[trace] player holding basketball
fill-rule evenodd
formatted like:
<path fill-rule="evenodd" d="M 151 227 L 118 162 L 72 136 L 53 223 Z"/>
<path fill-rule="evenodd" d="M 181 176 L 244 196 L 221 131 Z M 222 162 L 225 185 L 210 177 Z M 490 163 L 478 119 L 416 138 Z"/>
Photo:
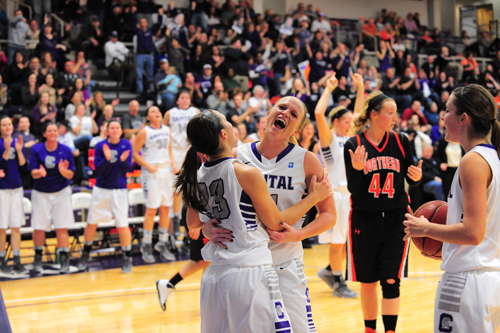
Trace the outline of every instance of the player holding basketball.
<path fill-rule="evenodd" d="M 20 173 L 28 170 L 28 165 L 26 161 L 23 141 L 20 135 L 18 139 L 12 140 L 13 127 L 12 120 L 8 117 L 2 117 L 0 120 L 0 167 L 3 171 L 3 175 L 0 180 L 0 272 L 9 273 L 13 270 L 17 273 L 23 273 L 27 271 L 21 263 L 20 258 L 20 247 L 21 241 L 20 228 L 25 222 L 23 208 L 23 191 Z M 14 257 L 14 263 L 12 267 L 7 265 L 6 250 L 6 231 L 9 226 L 11 230 L 11 234 L 10 238 Z"/>
<path fill-rule="evenodd" d="M 436 295 L 434 321 L 434 332 L 473 332 L 496 333 L 500 325 L 500 125 L 497 119 L 498 115 L 497 105 L 492 95 L 484 87 L 474 84 L 454 89 L 447 103 L 447 109 L 442 117 L 446 126 L 445 141 L 458 142 L 466 152 L 454 177 L 448 199 L 448 211 L 446 225 L 440 225 L 429 223 L 426 218 L 407 215 L 408 221 L 404 222 L 407 234 L 405 238 L 427 236 L 443 242 L 441 269 L 445 271 L 439 283 Z"/>
<path fill-rule="evenodd" d="M 201 228 L 203 224 L 214 217 L 235 236 L 233 241 L 224 249 L 213 243 L 208 243 L 202 251 L 205 260 L 212 261 L 203 276 L 201 284 L 201 332 L 272 332 L 290 328 L 290 322 L 278 285 L 278 278 L 272 266 L 273 260 L 268 245 L 269 237 L 259 220 L 268 228 L 277 230 L 285 223 L 292 223 L 300 218 L 317 202 L 332 195 L 331 188 L 325 179 L 320 186 L 316 186 L 316 176 L 310 177 L 310 195 L 296 205 L 280 213 L 267 189 L 265 180 L 260 171 L 234 159 L 232 151 L 238 140 L 234 134 L 232 126 L 220 112 L 207 110 L 196 116 L 189 123 L 187 129 L 188 138 L 192 144 L 176 183 L 177 191 L 182 191 L 185 204 L 190 208 L 187 215 L 195 215 L 195 218 L 188 218 L 188 226 L 192 229 Z M 196 174 L 196 151 L 208 155 L 208 160 Z M 295 121 L 298 121 L 299 110 L 294 110 L 296 117 Z M 200 212 L 198 220 L 195 212 Z"/>
<path fill-rule="evenodd" d="M 315 112 L 323 163 L 328 169 L 329 174 L 336 176 L 331 178 L 337 214 L 337 223 L 333 228 L 319 235 L 319 244 L 330 243 L 329 259 L 330 265 L 316 274 L 327 283 L 334 291 L 334 296 L 345 298 L 353 298 L 358 297 L 357 293 L 349 289 L 342 275 L 342 262 L 345 255 L 344 251 L 347 240 L 347 235 L 349 223 L 350 201 L 350 195 L 347 186 L 344 158 L 344 145 L 349 138 L 349 134 L 354 118 L 360 111 L 364 98 L 363 78 L 360 74 L 350 74 L 357 87 L 357 95 L 354 112 L 342 106 L 334 108 L 329 114 L 329 125 L 325 116 L 328 99 L 338 85 L 338 81 L 334 74 L 327 82 L 326 88 L 318 102 Z"/>
<path fill-rule="evenodd" d="M 382 288 L 382 316 L 386 332 L 395 332 L 400 302 L 400 279 L 408 273 L 406 265 L 409 241 L 403 241 L 404 233 L 404 215 L 408 210 L 408 196 L 404 189 L 405 176 L 410 185 L 416 186 L 422 177 L 421 161 L 418 168 L 414 166 L 409 139 L 405 136 L 391 131 L 397 120 L 397 106 L 393 99 L 379 92 L 368 95 L 361 112 L 355 120 L 355 126 L 359 128 L 369 122 L 368 130 L 347 140 L 344 149 L 344 159 L 346 166 L 347 186 L 351 194 L 352 206 L 348 245 L 348 279 L 361 282 L 361 303 L 365 326 L 365 332 L 375 332 L 378 309 L 377 286 L 379 281 Z"/>
<path fill-rule="evenodd" d="M 43 135 L 46 141 L 34 145 L 31 149 L 29 164 L 33 179 L 32 204 L 32 221 L 35 256 L 33 266 L 33 270 L 37 273 L 43 272 L 42 263 L 43 247 L 45 240 L 45 230 L 49 230 L 52 222 L 56 232 L 61 264 L 60 273 L 69 273 L 69 238 L 67 228 L 74 225 L 74 217 L 72 207 L 70 181 L 74 174 L 74 166 L 73 155 L 70 148 L 57 142 L 58 128 L 54 122 L 48 122 L 44 127 Z"/>
<path fill-rule="evenodd" d="M 267 126 L 265 134 L 261 142 L 255 142 L 239 146 L 233 152 L 236 157 L 244 163 L 256 167 L 266 178 L 269 191 L 277 203 L 279 209 L 283 210 L 290 207 L 299 201 L 307 192 L 307 185 L 313 176 L 323 180 L 324 171 L 318 158 L 312 153 L 300 147 L 294 137 L 307 123 L 307 110 L 304 104 L 296 97 L 285 97 L 277 101 L 267 114 Z M 297 219 L 294 223 L 283 225 L 284 229 L 280 231 L 268 230 L 271 240 L 269 247 L 273 256 L 273 264 L 278 275 L 280 288 L 283 294 L 287 310 L 291 317 L 293 330 L 297 332 L 316 332 L 312 317 L 307 280 L 304 272 L 302 240 L 319 234 L 335 226 L 336 218 L 335 202 L 332 196 L 316 204 L 319 213 L 318 217 L 302 229 L 304 218 Z M 202 229 L 205 236 L 217 244 L 227 241 L 227 231 L 222 228 L 212 228 L 213 223 L 209 223 Z"/>
<path fill-rule="evenodd" d="M 155 262 L 152 250 L 152 234 L 154 226 L 154 220 L 158 207 L 160 211 L 159 228 L 159 242 L 156 243 L 154 248 L 167 260 L 175 260 L 175 256 L 168 249 L 167 244 L 169 236 L 168 230 L 169 222 L 169 208 L 172 204 L 173 190 L 173 175 L 178 171 L 172 150 L 172 134 L 170 128 L 162 124 L 162 115 L 160 111 L 157 107 L 150 107 L 147 112 L 146 119 L 146 127 L 139 131 L 133 145 L 133 158 L 141 167 L 142 187 L 144 191 L 146 202 L 146 210 L 144 218 L 143 235 L 143 243 L 141 246 L 142 257 L 145 262 L 151 263 Z M 142 156 L 138 153 L 142 150 Z"/>
<path fill-rule="evenodd" d="M 176 102 L 178 106 L 167 111 L 163 120 L 163 125 L 170 127 L 172 135 L 172 146 L 173 156 L 175 163 L 179 168 L 183 163 L 190 145 L 187 139 L 186 130 L 189 120 L 201 111 L 191 105 L 191 97 L 189 91 L 185 90 L 181 90 L 179 94 Z M 173 207 L 173 226 L 174 234 L 179 233 L 181 200 L 180 194 L 174 192 Z M 179 235 L 175 235 L 176 238 Z"/>
<path fill-rule="evenodd" d="M 85 270 L 88 263 L 98 223 L 111 221 L 114 216 L 119 236 L 123 254 L 122 261 L 122 273 L 127 273 L 131 272 L 132 266 L 131 243 L 131 234 L 128 222 L 128 200 L 127 179 L 126 175 L 132 168 L 132 147 L 128 140 L 121 138 L 123 132 L 119 121 L 115 120 L 110 120 L 107 125 L 107 129 L 108 139 L 100 142 L 95 146 L 95 172 L 97 176 L 95 185 L 92 192 L 92 197 L 84 235 L 85 239 L 84 248 L 78 264 L 78 270 Z"/>

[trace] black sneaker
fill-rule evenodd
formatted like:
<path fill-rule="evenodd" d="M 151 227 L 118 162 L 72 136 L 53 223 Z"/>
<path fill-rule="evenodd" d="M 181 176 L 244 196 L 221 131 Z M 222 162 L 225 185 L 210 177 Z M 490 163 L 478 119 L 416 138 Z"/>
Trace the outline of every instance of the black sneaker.
<path fill-rule="evenodd" d="M 9 274 L 12 272 L 13 268 L 7 264 L 7 262 L 4 257 L 2 258 L 0 258 L 0 272 L 4 273 Z"/>
<path fill-rule="evenodd" d="M 79 271 L 83 271 L 86 270 L 88 263 L 90 259 L 90 253 L 83 251 L 77 265 L 77 267 Z"/>
<path fill-rule="evenodd" d="M 13 269 L 16 273 L 20 274 L 28 272 L 27 271 L 27 269 L 21 264 L 20 259 L 21 258 L 15 257 L 14 260 Z"/>
<path fill-rule="evenodd" d="M 60 270 L 60 274 L 68 274 L 70 271 L 70 264 L 69 257 L 68 253 L 62 253 L 61 251 L 60 256 L 60 261 L 61 265 Z"/>
<path fill-rule="evenodd" d="M 33 265 L 33 271 L 36 273 L 41 273 L 43 272 L 42 259 L 42 254 L 35 254 Z"/>

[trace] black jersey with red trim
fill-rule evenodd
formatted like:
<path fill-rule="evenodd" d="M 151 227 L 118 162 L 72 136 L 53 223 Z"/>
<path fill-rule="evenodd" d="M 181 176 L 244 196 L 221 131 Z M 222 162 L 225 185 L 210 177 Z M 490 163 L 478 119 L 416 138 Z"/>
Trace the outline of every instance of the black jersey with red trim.
<path fill-rule="evenodd" d="M 348 188 L 351 194 L 352 208 L 358 210 L 374 212 L 384 212 L 404 208 L 408 206 L 409 202 L 408 196 L 404 188 L 404 179 L 406 178 L 411 187 L 419 184 L 410 179 L 407 175 L 407 169 L 414 164 L 414 159 L 412 154 L 409 140 L 406 135 L 393 132 L 387 132 L 378 146 L 371 142 L 364 132 L 351 138 L 345 143 L 344 150 L 344 156 Z M 349 150 L 355 151 L 357 147 L 363 145 L 368 155 L 367 161 L 363 170 L 353 169 Z"/>

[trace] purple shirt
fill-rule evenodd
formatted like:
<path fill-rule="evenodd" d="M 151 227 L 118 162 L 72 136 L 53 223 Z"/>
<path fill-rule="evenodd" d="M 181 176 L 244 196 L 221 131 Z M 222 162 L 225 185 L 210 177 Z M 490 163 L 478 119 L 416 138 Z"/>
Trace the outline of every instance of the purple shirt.
<path fill-rule="evenodd" d="M 39 168 L 42 164 L 48 174 L 44 177 L 33 180 L 33 189 L 34 189 L 40 192 L 49 193 L 54 193 L 59 191 L 70 185 L 70 180 L 63 177 L 59 171 L 58 165 L 60 160 L 67 160 L 69 164 L 68 170 L 75 171 L 73 156 L 70 148 L 65 145 L 58 143 L 57 148 L 51 152 L 47 151 L 45 145 L 45 141 L 34 145 L 31 149 L 29 162 L 31 171 Z"/>
<path fill-rule="evenodd" d="M 119 143 L 115 144 L 111 144 L 108 140 L 104 140 L 98 143 L 95 147 L 95 171 L 97 175 L 96 180 L 96 186 L 100 188 L 109 189 L 127 189 L 127 182 L 126 173 L 132 170 L 132 147 L 130 142 L 125 139 L 120 139 Z M 103 146 L 105 143 L 109 146 L 111 153 L 111 157 L 109 161 L 106 160 L 103 151 Z M 120 158 L 123 152 L 128 150 L 131 152 L 128 157 L 123 163 Z"/>
<path fill-rule="evenodd" d="M 15 149 L 15 138 L 12 142 L 8 158 L 6 161 L 3 157 L 5 151 L 4 142 L 3 138 L 0 138 L 0 168 L 5 172 L 5 177 L 0 178 L 0 190 L 5 189 L 13 189 L 18 188 L 22 186 L 20 171 L 24 172 L 28 170 L 28 166 L 27 162 L 22 166 L 19 165 L 19 157 L 17 152 Z M 22 152 L 25 157 L 24 146 Z"/>

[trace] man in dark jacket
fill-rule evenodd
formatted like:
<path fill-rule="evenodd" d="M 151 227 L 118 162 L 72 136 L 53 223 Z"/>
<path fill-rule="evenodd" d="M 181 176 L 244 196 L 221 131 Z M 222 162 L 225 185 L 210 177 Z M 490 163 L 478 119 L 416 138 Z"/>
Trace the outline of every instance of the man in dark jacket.
<path fill-rule="evenodd" d="M 422 183 L 423 189 L 425 193 L 432 194 L 436 200 L 443 200 L 442 187 L 442 181 L 439 176 L 440 172 L 437 161 L 433 157 L 433 150 L 434 150 L 432 146 L 428 146 L 422 149 L 422 158 L 423 162 L 422 167 Z"/>
<path fill-rule="evenodd" d="M 231 47 L 224 49 L 224 56 L 227 68 L 233 68 L 235 73 L 234 79 L 239 82 L 241 87 L 244 92 L 248 91 L 248 76 L 249 72 L 248 67 L 248 62 L 250 55 L 247 51 L 246 46 L 241 46 L 241 40 L 237 38 L 232 40 Z"/>

